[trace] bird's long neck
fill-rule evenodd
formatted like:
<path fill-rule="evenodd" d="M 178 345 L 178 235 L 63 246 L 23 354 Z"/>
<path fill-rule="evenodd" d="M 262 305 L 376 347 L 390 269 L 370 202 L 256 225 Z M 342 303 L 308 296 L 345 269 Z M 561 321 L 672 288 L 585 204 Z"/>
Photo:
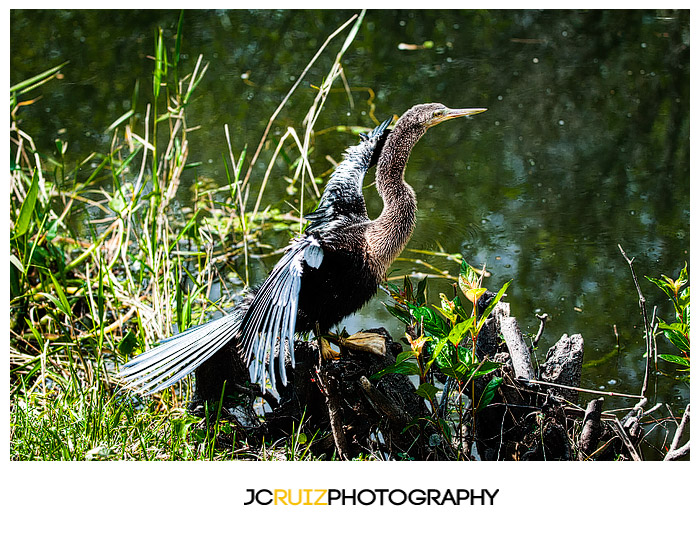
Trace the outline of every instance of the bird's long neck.
<path fill-rule="evenodd" d="M 404 171 L 413 147 L 425 131 L 404 126 L 400 120 L 387 139 L 377 163 L 376 174 L 376 187 L 384 202 L 384 208 L 379 217 L 370 223 L 366 235 L 371 255 L 381 270 L 385 271 L 401 252 L 409 240 L 415 225 L 417 203 L 414 191 L 404 180 Z"/>

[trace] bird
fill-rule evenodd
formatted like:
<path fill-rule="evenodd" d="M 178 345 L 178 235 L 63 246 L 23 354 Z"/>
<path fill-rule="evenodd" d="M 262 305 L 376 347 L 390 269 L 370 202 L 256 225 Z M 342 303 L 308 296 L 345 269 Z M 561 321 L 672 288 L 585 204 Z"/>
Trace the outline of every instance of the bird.
<path fill-rule="evenodd" d="M 360 134 L 360 143 L 346 149 L 343 160 L 333 171 L 315 210 L 306 216 L 307 224 L 302 234 L 292 239 L 280 259 L 263 282 L 256 287 L 249 289 L 232 313 L 176 334 L 124 364 L 117 375 L 127 388 L 145 394 L 151 394 L 172 385 L 194 371 L 228 345 L 234 345 L 234 352 L 248 367 L 251 383 L 259 385 L 263 395 L 269 387 L 276 390 L 277 375 L 286 387 L 285 356 L 294 364 L 294 342 L 296 333 L 324 333 L 367 303 L 384 280 L 388 269 L 409 241 L 416 224 L 417 202 L 414 190 L 403 178 L 412 149 L 429 128 L 454 118 L 477 115 L 487 108 L 449 108 L 439 102 L 414 105 L 400 117 L 391 129 L 389 118 L 368 133 Z M 363 194 L 363 181 L 369 169 L 376 165 L 375 185 L 384 207 L 376 219 L 369 219 Z"/>

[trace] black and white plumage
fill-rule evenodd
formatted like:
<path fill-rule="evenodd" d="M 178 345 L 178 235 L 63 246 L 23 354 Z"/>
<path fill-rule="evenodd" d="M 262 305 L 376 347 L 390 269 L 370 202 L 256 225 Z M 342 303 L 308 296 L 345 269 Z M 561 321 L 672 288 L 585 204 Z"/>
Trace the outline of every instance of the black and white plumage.
<path fill-rule="evenodd" d="M 347 149 L 343 160 L 334 171 L 314 212 L 306 216 L 309 223 L 302 235 L 292 241 L 265 281 L 256 289 L 252 289 L 232 313 L 169 338 L 124 365 L 119 375 L 131 388 L 148 394 L 172 385 L 229 345 L 233 345 L 236 355 L 249 366 L 250 379 L 265 391 L 268 380 L 274 390 L 277 377 L 286 385 L 285 356 L 289 355 L 294 365 L 294 334 L 320 330 L 324 332 L 360 308 L 374 295 L 388 268 L 407 243 L 415 225 L 416 201 L 414 192 L 402 178 L 412 148 L 429 127 L 451 118 L 477 114 L 485 109 L 450 109 L 441 104 L 416 105 L 401 117 L 390 132 L 388 120 L 360 139 L 360 143 Z M 377 219 L 369 220 L 362 191 L 364 176 L 376 164 L 376 187 L 384 202 L 384 209 Z"/>

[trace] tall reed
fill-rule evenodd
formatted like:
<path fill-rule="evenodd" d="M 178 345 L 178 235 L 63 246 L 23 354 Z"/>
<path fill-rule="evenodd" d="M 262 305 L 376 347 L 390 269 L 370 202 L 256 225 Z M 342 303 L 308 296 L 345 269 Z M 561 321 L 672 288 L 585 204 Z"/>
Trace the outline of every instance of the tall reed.
<path fill-rule="evenodd" d="M 248 283 L 250 251 L 264 248 L 269 221 L 264 203 L 266 187 L 275 177 L 272 172 L 281 152 L 298 155 L 289 168 L 303 193 L 294 209 L 295 217 L 285 220 L 300 231 L 302 215 L 320 195 L 309 157 L 313 147 L 315 125 L 332 85 L 342 73 L 341 60 L 361 25 L 363 13 L 350 19 L 328 37 L 274 113 L 252 157 L 243 146 L 236 155 L 226 127 L 224 135 L 229 157 L 224 164 L 228 185 L 197 192 L 192 207 L 175 211 L 173 202 L 184 174 L 197 164 L 190 163 L 188 105 L 208 70 L 202 54 L 186 74 L 180 53 L 185 13 L 180 16 L 172 49 L 159 29 L 155 35 L 151 99 L 143 110 L 133 107 L 107 127 L 112 139 L 107 151 L 97 149 L 71 166 L 67 142 L 57 141 L 55 158 L 41 156 L 30 134 L 21 129 L 16 113 L 40 87 L 47 91 L 69 64 L 59 65 L 10 88 L 12 161 L 11 168 L 10 297 L 11 459 L 211 459 L 275 456 L 250 451 L 228 423 L 216 421 L 215 430 L 205 427 L 204 420 L 187 414 L 184 405 L 192 392 L 189 379 L 157 396 L 141 399 L 121 390 L 112 375 L 121 362 L 173 332 L 204 321 L 211 315 L 234 304 L 242 282 Z M 271 126 L 308 70 L 349 26 L 349 30 L 299 129 L 290 126 L 271 152 L 263 150 Z M 308 457 L 297 429 L 289 445 L 280 446 L 283 457 Z M 263 177 L 254 175 L 254 164 L 261 158 L 269 158 Z M 216 285 L 221 288 L 219 300 L 210 299 Z M 241 260 L 245 271 L 236 271 Z"/>

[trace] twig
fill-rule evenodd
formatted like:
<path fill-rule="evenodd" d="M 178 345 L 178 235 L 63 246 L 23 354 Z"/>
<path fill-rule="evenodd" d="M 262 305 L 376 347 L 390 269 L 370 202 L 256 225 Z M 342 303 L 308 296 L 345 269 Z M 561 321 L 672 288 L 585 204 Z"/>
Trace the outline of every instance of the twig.
<path fill-rule="evenodd" d="M 646 348 L 646 366 L 643 384 L 641 391 L 641 395 L 644 396 L 647 389 L 650 370 L 652 347 L 652 335 L 646 309 L 646 300 L 642 293 L 633 267 L 634 257 L 631 260 L 627 255 L 619 243 L 618 246 L 631 271 L 634 283 L 638 293 L 640 306 L 643 318 L 645 332 Z"/>
<path fill-rule="evenodd" d="M 588 389 L 577 387 L 538 380 L 531 379 L 526 381 L 532 384 L 536 384 L 554 387 L 557 387 L 563 389 L 572 390 L 594 394 L 598 394 L 602 395 L 623 397 L 628 398 L 645 399 L 645 397 L 640 395 L 627 394 L 614 392 L 610 391 L 610 392 Z"/>
<path fill-rule="evenodd" d="M 671 461 L 681 457 L 690 452 L 690 440 L 684 445 L 682 447 L 678 448 L 682 435 L 690 418 L 690 404 L 688 404 L 685 409 L 683 416 L 680 423 L 677 428 L 668 452 L 664 458 L 664 461 Z"/>
<path fill-rule="evenodd" d="M 638 453 L 622 424 L 618 418 L 614 418 L 612 421 L 618 431 L 618 435 L 621 439 L 627 448 L 631 456 L 634 461 L 642 461 L 642 459 Z"/>
<path fill-rule="evenodd" d="M 549 314 L 545 313 L 541 315 L 539 314 L 534 314 L 540 321 L 540 325 L 537 333 L 531 345 L 531 351 L 538 346 L 539 341 L 542 336 L 546 322 L 548 319 L 548 315 Z"/>
<path fill-rule="evenodd" d="M 690 440 L 687 443 L 678 449 L 668 452 L 664 458 L 664 461 L 673 461 L 678 459 L 690 453 Z"/>
<path fill-rule="evenodd" d="M 645 411 L 642 416 L 646 416 L 650 414 L 659 409 L 662 405 L 660 402 L 658 403 L 648 410 Z"/>

